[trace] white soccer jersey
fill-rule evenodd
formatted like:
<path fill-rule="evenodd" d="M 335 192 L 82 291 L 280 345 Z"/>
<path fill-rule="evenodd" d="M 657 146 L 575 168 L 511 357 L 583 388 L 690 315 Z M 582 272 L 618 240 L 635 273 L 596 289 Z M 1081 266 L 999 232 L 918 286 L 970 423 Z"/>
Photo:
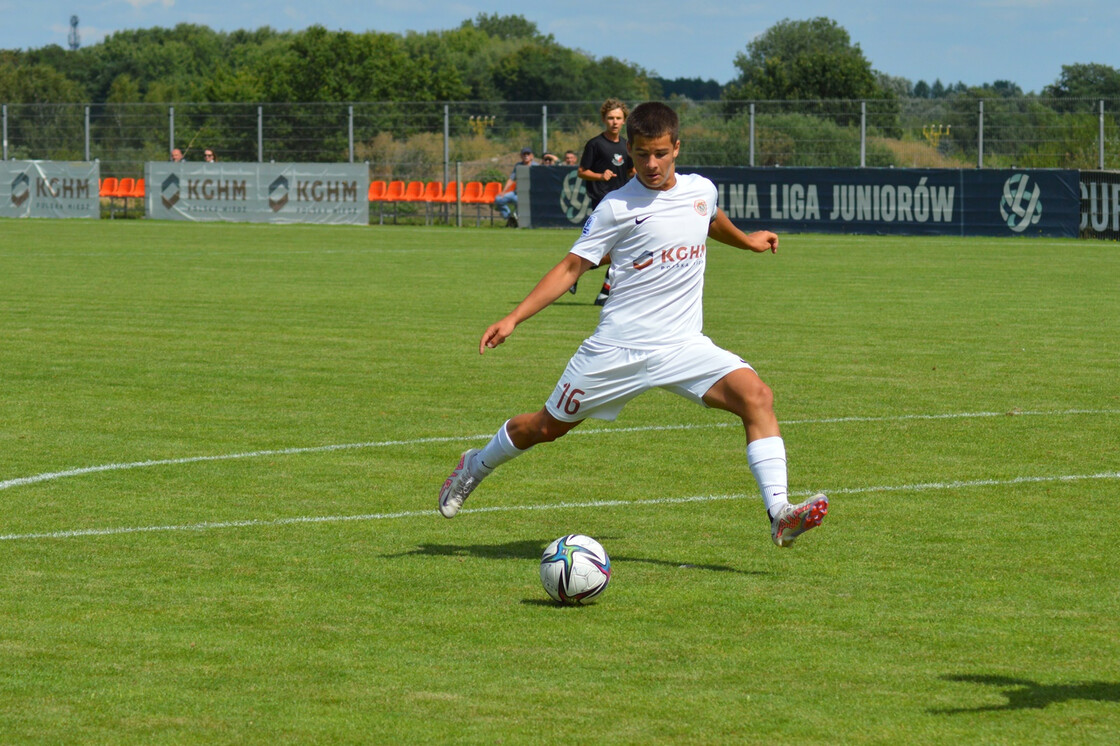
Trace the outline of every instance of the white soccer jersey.
<path fill-rule="evenodd" d="M 591 339 L 626 348 L 651 349 L 692 339 L 702 333 L 703 319 L 702 304 L 708 230 L 717 210 L 717 189 L 711 181 L 697 174 L 677 174 L 675 186 L 665 191 L 649 190 L 636 178 L 606 196 L 587 221 L 571 252 L 597 265 L 609 253 L 611 257 L 611 291 Z"/>

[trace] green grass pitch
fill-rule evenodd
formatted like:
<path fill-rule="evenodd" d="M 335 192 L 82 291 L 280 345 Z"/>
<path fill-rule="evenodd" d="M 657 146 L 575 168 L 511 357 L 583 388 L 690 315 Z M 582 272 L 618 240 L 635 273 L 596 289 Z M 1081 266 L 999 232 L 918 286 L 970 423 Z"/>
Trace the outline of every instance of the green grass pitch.
<path fill-rule="evenodd" d="M 795 495 L 828 491 L 833 507 L 823 526 L 786 551 L 772 546 L 737 422 L 657 390 L 631 403 L 616 423 L 592 423 L 501 468 L 450 522 L 435 513 L 437 490 L 463 449 L 482 444 L 508 416 L 540 407 L 576 345 L 594 329 L 599 272 L 519 329 L 504 346 L 479 357 L 477 341 L 565 253 L 575 232 L 403 227 L 334 227 L 7 220 L 0 228 L 0 742 L 8 743 L 692 743 L 888 744 L 1115 743 L 1120 726 L 1120 252 L 1114 244 L 1076 241 L 787 235 L 775 257 L 710 245 L 705 330 L 716 342 L 745 356 L 775 390 Z M 538 554 L 551 539 L 574 531 L 599 538 L 613 558 L 612 585 L 594 606 L 554 606 L 538 584 Z"/>

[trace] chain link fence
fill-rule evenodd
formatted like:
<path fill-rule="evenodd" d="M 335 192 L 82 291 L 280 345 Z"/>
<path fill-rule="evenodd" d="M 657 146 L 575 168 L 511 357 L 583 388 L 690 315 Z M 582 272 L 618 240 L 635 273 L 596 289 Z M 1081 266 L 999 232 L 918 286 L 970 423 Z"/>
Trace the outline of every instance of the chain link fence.
<path fill-rule="evenodd" d="M 598 101 L 569 102 L 371 102 L 347 104 L 288 104 L 186 103 L 164 104 L 7 104 L 2 106 L 3 159 L 100 160 L 102 176 L 139 177 L 146 161 L 168 160 L 172 147 L 184 150 L 187 160 L 202 160 L 203 149 L 213 149 L 219 160 L 258 162 L 369 162 L 372 179 L 453 180 L 457 163 L 463 180 L 505 180 L 522 146 L 562 155 L 565 150 L 581 152 L 584 142 L 601 130 Z M 682 118 L 682 165 L 943 168 L 1031 168 L 1120 169 L 1120 99 L 958 98 L 942 99 L 783 101 L 673 101 Z"/>

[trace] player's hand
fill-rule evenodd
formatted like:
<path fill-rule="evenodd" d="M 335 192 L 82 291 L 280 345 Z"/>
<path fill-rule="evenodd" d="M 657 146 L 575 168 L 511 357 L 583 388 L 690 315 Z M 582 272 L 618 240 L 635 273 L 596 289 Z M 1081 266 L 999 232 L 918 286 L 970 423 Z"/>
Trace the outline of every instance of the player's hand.
<path fill-rule="evenodd" d="M 778 235 L 770 231 L 758 231 L 750 234 L 747 237 L 748 244 L 751 250 L 760 253 L 768 251 L 775 254 L 778 248 L 779 240 Z"/>
<path fill-rule="evenodd" d="M 483 335 L 480 341 L 479 350 L 480 355 L 484 353 L 486 349 L 492 349 L 501 344 L 511 335 L 516 325 L 507 319 L 503 320 L 491 325 Z"/>
<path fill-rule="evenodd" d="M 616 174 L 610 169 L 607 169 L 602 172 L 602 181 L 609 181 L 614 178 Z"/>

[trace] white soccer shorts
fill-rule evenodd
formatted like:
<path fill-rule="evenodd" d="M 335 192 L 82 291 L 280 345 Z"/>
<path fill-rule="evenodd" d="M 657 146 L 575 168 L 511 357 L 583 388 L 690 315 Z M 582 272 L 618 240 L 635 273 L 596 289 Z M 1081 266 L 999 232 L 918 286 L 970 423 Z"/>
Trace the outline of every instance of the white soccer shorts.
<path fill-rule="evenodd" d="M 707 336 L 700 336 L 696 340 L 653 350 L 641 350 L 617 347 L 590 340 L 585 341 L 570 360 L 546 406 L 550 414 L 562 421 L 573 422 L 589 418 L 613 421 L 630 400 L 651 388 L 660 387 L 704 406 L 703 397 L 720 379 L 737 369 L 752 367 L 737 355 L 717 346 Z"/>

